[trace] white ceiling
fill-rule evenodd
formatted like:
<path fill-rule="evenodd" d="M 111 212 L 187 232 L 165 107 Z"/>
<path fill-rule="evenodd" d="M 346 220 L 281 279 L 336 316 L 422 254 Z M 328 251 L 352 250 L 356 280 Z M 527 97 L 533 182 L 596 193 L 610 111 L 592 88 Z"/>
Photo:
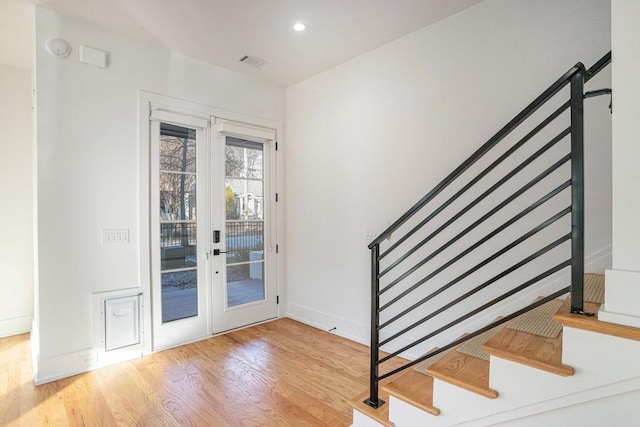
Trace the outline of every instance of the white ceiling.
<path fill-rule="evenodd" d="M 6 40 L 15 40 L 20 30 L 34 28 L 29 20 L 28 5 L 45 2 L 46 6 L 59 12 L 137 37 L 153 41 L 171 50 L 284 87 L 289 86 L 478 3 L 483 0 L 180 0 L 0 0 L 0 36 L 3 43 L 0 49 L 0 62 L 26 68 L 30 67 L 32 34 L 26 34 L 10 47 Z M 257 69 L 238 61 L 243 55 L 252 55 L 264 59 L 267 64 Z M 301 34 L 293 31 L 292 26 L 297 20 L 307 23 L 307 30 Z"/>

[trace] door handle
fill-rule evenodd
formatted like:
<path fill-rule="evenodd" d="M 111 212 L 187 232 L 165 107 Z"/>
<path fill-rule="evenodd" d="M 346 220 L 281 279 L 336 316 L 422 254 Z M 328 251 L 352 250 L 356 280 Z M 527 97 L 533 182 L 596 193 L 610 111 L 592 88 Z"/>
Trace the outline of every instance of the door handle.
<path fill-rule="evenodd" d="M 226 255 L 227 251 L 222 251 L 219 249 L 214 249 L 213 251 L 213 255 L 216 256 L 220 255 L 221 253 L 225 253 Z"/>

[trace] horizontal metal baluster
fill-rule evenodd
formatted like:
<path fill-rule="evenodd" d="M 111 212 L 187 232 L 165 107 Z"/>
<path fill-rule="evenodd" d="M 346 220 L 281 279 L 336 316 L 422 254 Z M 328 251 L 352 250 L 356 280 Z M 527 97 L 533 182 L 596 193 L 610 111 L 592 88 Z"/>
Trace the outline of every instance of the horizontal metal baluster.
<path fill-rule="evenodd" d="M 481 195 L 475 199 L 419 243 L 411 250 L 418 249 L 435 237 L 479 203 L 512 178 L 569 134 L 571 128 L 567 128 L 520 164 L 495 184 L 488 189 Z M 403 274 L 388 285 L 381 291 L 383 293 L 390 288 L 406 277 L 423 264 L 419 264 Z M 396 266 L 400 262 L 404 261 L 410 254 L 401 256 L 396 262 Z M 379 274 L 379 279 L 391 269 L 389 267 Z"/>
<path fill-rule="evenodd" d="M 584 64 L 577 63 L 543 92 L 484 144 L 480 147 L 468 158 L 421 199 L 416 203 L 373 241 L 368 245 L 369 249 L 376 245 L 381 243 L 410 218 L 455 180 L 465 171 L 503 139 L 514 129 L 528 118 L 550 99 L 568 84 L 570 79 L 574 74 L 584 70 Z"/>
<path fill-rule="evenodd" d="M 380 342 L 380 346 L 387 343 L 420 325 L 441 313 L 454 306 L 460 302 L 492 284 L 530 262 L 547 252 L 545 247 L 539 251 L 522 260 L 498 274 L 487 280 L 478 286 L 433 312 L 427 315 L 400 331 Z M 560 215 L 556 220 L 568 213 L 564 211 L 563 215 L 557 214 Z"/>
<path fill-rule="evenodd" d="M 491 262 L 521 243 L 534 235 L 572 211 L 570 207 L 560 212 L 514 241 L 499 251 L 495 253 L 481 262 L 430 294 L 392 318 L 380 325 L 380 329 L 384 328 L 433 298 L 451 287 L 460 281 Z"/>
<path fill-rule="evenodd" d="M 584 82 L 589 80 L 611 62 L 611 51 L 588 70 L 580 63 L 576 64 L 531 103 L 436 186 L 374 240 L 368 247 L 372 248 L 382 242 L 403 224 L 459 177 L 514 129 L 566 86 L 575 75 L 581 73 L 584 77 Z M 376 367 L 395 356 L 423 342 L 480 313 L 494 305 L 539 281 L 571 265 L 570 259 L 511 290 L 412 343 L 374 363 Z M 380 376 L 374 375 L 376 381 L 385 379 L 421 362 L 432 356 L 443 352 L 498 325 L 502 324 L 526 312 L 570 291 L 571 287 L 567 287 L 472 333 L 463 338 L 455 340 L 441 348 Z M 471 181 L 460 191 L 431 214 L 435 216 L 488 173 L 496 164 L 495 162 L 478 176 Z M 412 230 L 409 235 L 401 237 L 402 242 L 398 241 L 375 259 L 379 261 L 405 241 L 416 231 Z M 570 232 L 546 247 L 550 250 L 571 238 Z M 464 234 L 490 216 L 485 216 L 463 231 Z M 566 187 L 565 183 L 553 191 L 554 195 Z M 438 250 L 444 249 L 460 237 L 451 240 Z M 564 163 L 572 155 L 568 155 L 560 162 Z M 422 227 L 429 220 L 424 220 L 418 228 Z M 376 407 L 378 402 L 366 402 Z M 511 202 L 505 200 L 500 208 Z M 563 111 L 565 107 L 561 106 L 556 112 Z M 378 292 L 379 296 L 390 287 Z M 472 294 L 468 293 L 463 297 L 468 297 Z M 492 215 L 498 210 L 494 208 Z M 441 311 L 449 309 L 450 305 Z M 541 199 L 536 203 L 542 204 Z M 381 276 L 374 273 L 376 278 Z M 507 274 L 503 272 L 502 277 Z"/>
<path fill-rule="evenodd" d="M 519 189 L 501 203 L 495 208 L 490 211 L 461 233 L 465 233 L 476 227 L 504 207 L 552 173 L 569 160 L 571 155 L 566 155 Z M 409 293 L 443 270 L 439 270 L 437 273 L 428 276 L 422 279 L 381 307 L 382 310 Z M 394 286 L 407 276 L 403 275 L 392 282 L 380 291 L 380 296 L 392 286 Z M 437 254 L 428 256 L 422 260 L 413 268 L 409 270 L 412 273 L 431 259 Z M 444 249 L 452 242 L 450 241 L 440 248 Z M 457 236 L 454 238 L 457 240 Z"/>
<path fill-rule="evenodd" d="M 378 379 L 382 380 L 398 373 L 427 359 L 450 349 L 483 333 L 495 327 L 503 324 L 517 317 L 565 294 L 570 291 L 568 287 L 555 292 L 548 296 L 539 300 L 528 306 L 502 318 L 476 331 L 454 341 L 434 351 L 416 359 L 400 367 L 381 375 Z M 518 287 L 517 289 L 521 290 L 542 279 L 570 265 L 570 261 L 561 264 Z M 509 295 L 503 294 L 503 296 L 484 305 L 478 309 L 464 316 L 464 319 L 458 320 L 465 320 L 515 293 Z M 448 329 L 452 326 L 456 325 L 452 322 L 441 329 L 420 340 L 420 343 Z M 381 362 L 388 360 L 390 356 L 381 359 Z M 398 353 L 394 353 L 393 357 L 407 350 L 403 350 Z"/>
<path fill-rule="evenodd" d="M 530 286 L 540 280 L 570 265 L 570 261 L 567 261 L 541 274 L 519 286 L 505 293 L 483 305 L 440 328 L 430 333 L 408 345 L 380 359 L 379 363 L 382 363 L 443 332 L 492 306 L 514 294 Z M 559 296 L 569 292 L 570 288 L 568 287 L 553 294 Z M 501 320 L 514 318 L 514 315 L 510 315 Z M 541 305 L 538 300 L 533 306 Z M 386 376 L 380 376 L 379 379 L 381 380 Z M 562 241 L 568 241 L 569 236 Z"/>
<path fill-rule="evenodd" d="M 570 105 L 570 100 L 562 105 L 519 141 L 473 179 L 460 190 L 433 212 L 411 230 L 399 239 L 382 253 L 379 258 L 381 260 L 410 237 L 460 196 L 501 163 L 510 156 L 561 114 L 568 109 Z"/>
<path fill-rule="evenodd" d="M 543 204 L 570 186 L 572 180 L 568 180 L 536 201 L 479 241 L 474 244 L 450 261 L 395 297 L 387 303 L 381 307 L 381 311 L 410 293 L 418 287 L 454 263 L 462 257 L 467 254 L 527 214 Z M 454 243 L 487 219 L 507 205 L 542 179 L 547 176 L 544 172 L 540 176 L 526 184 L 508 198 L 446 243 L 429 255 L 422 261 L 427 262 L 449 247 Z"/>

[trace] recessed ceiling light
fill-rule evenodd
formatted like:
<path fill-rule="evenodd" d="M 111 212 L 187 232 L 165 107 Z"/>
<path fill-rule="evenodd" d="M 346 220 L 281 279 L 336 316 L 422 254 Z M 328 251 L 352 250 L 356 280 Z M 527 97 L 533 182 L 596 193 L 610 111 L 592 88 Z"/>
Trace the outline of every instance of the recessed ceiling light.
<path fill-rule="evenodd" d="M 305 24 L 301 22 L 298 22 L 294 24 L 293 27 L 294 30 L 300 32 L 304 31 L 306 29 L 306 25 Z"/>

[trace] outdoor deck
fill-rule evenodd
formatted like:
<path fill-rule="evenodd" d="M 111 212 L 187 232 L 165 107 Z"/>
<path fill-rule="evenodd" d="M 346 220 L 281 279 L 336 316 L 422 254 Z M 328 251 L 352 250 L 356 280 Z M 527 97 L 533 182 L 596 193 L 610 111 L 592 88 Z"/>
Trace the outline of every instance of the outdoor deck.
<path fill-rule="evenodd" d="M 167 322 L 197 315 L 197 287 L 185 288 L 181 288 L 170 286 L 163 286 L 162 291 L 163 321 Z M 227 291 L 227 306 L 232 307 L 265 299 L 263 281 L 258 279 L 243 280 L 228 282 Z"/>

